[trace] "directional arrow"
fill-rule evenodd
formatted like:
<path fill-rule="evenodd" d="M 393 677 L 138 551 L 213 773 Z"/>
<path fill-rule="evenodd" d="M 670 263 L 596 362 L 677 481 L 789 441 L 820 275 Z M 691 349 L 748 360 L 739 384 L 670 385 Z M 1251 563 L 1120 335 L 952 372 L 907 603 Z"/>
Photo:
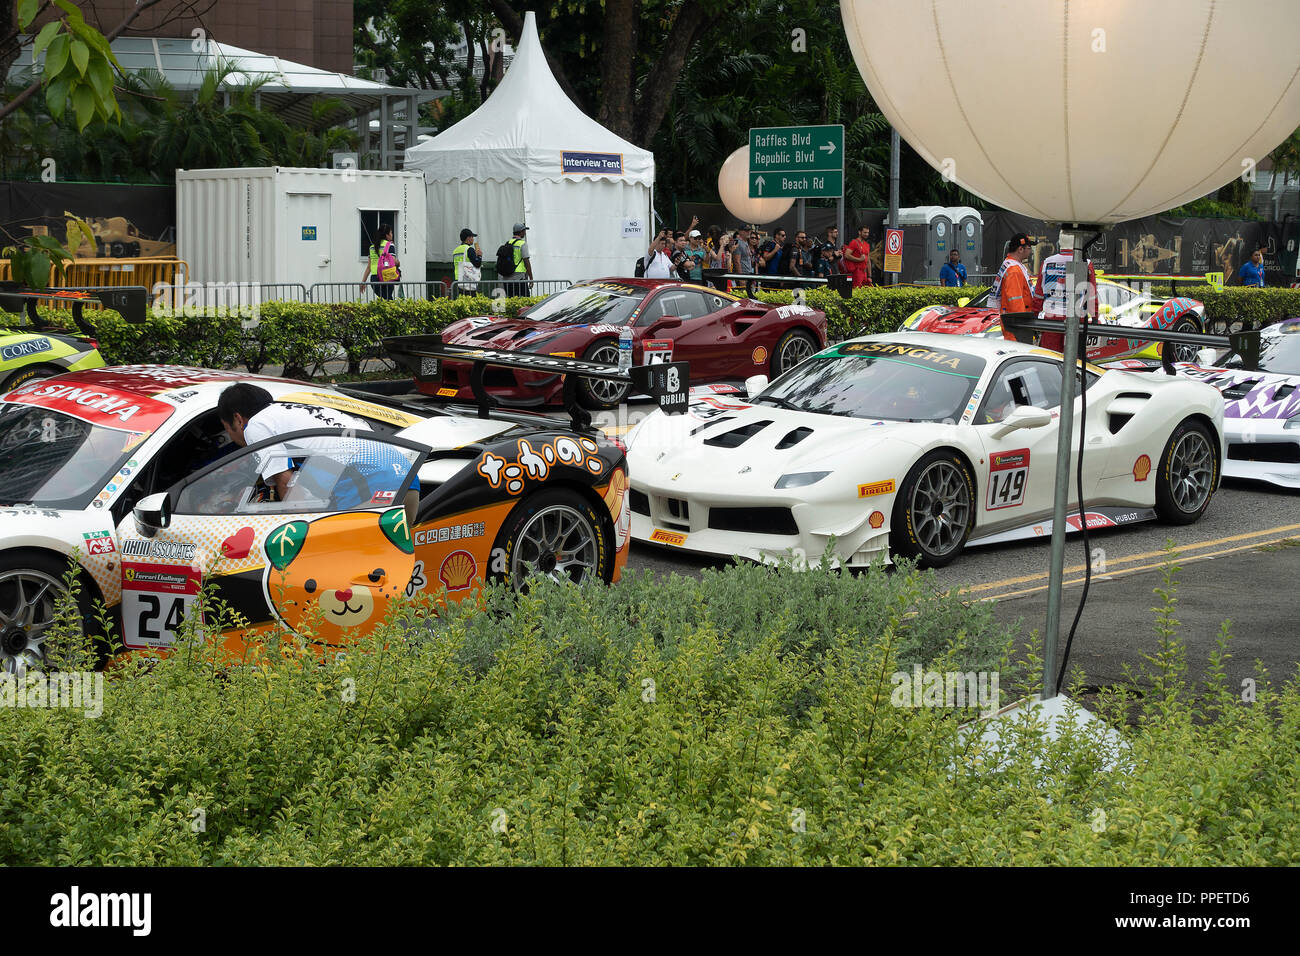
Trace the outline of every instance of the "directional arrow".
<path fill-rule="evenodd" d="M 828 144 L 820 146 L 819 149 L 822 150 L 827 151 L 828 155 L 834 153 L 836 149 L 834 142 Z"/>
<path fill-rule="evenodd" d="M 756 178 L 755 183 L 757 187 L 759 194 L 761 195 L 763 186 L 765 181 L 761 175 Z"/>

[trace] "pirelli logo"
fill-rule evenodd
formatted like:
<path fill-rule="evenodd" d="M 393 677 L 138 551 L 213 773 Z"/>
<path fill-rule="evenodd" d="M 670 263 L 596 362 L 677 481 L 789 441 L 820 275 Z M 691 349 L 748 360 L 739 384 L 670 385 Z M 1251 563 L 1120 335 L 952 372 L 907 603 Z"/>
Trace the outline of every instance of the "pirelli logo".
<path fill-rule="evenodd" d="M 687 538 L 686 534 L 667 531 L 660 529 L 656 529 L 651 533 L 650 540 L 659 543 L 667 544 L 675 546 L 683 546 Z"/>
<path fill-rule="evenodd" d="M 895 481 L 892 479 L 888 480 L 858 485 L 858 494 L 860 498 L 863 498 L 893 493 L 896 489 Z"/>
<path fill-rule="evenodd" d="M 454 398 L 459 391 L 455 388 L 446 387 L 437 389 L 437 395 L 440 397 Z"/>

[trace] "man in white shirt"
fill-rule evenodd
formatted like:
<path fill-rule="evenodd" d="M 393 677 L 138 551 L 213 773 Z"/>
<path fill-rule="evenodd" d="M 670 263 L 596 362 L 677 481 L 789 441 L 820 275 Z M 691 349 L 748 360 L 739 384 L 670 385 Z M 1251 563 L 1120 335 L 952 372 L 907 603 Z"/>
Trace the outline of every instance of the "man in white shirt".
<path fill-rule="evenodd" d="M 219 397 L 218 413 L 226 433 L 232 442 L 242 447 L 279 435 L 315 428 L 346 428 L 367 432 L 373 431 L 371 426 L 363 420 L 334 410 L 312 405 L 275 402 L 267 389 L 243 381 L 227 387 Z M 257 463 L 263 480 L 275 490 L 279 499 L 283 501 L 292 482 L 293 472 L 290 463 L 283 455 L 269 456 Z"/>
<path fill-rule="evenodd" d="M 669 252 L 670 239 L 666 230 L 661 230 L 655 239 L 648 253 L 644 277 L 652 279 L 669 279 L 674 277 L 674 272 Z"/>

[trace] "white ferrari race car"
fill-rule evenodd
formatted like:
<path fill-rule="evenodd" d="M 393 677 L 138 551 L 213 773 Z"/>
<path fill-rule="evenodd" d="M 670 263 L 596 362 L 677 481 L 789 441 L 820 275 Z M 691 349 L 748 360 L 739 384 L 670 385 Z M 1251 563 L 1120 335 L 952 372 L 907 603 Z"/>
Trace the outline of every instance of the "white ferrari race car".
<path fill-rule="evenodd" d="M 903 555 L 931 567 L 952 561 L 966 546 L 1051 535 L 1062 355 L 1006 340 L 906 332 L 865 337 L 831 346 L 789 371 L 748 399 L 701 394 L 683 417 L 650 414 L 628 436 L 633 538 L 638 541 L 722 556 L 738 556 L 760 561 L 819 560 L 829 546 L 838 564 L 861 568 L 880 556 Z M 1086 390 L 1084 497 L 1089 530 L 1153 519 L 1179 524 L 1197 521 L 1218 485 L 1224 456 L 1223 400 L 1214 388 L 1185 378 L 1087 367 L 1082 373 Z M 1080 526 L 1073 466 L 1070 486 L 1071 530 Z M 1080 399 L 1076 399 L 1074 446 L 1078 445 Z"/>

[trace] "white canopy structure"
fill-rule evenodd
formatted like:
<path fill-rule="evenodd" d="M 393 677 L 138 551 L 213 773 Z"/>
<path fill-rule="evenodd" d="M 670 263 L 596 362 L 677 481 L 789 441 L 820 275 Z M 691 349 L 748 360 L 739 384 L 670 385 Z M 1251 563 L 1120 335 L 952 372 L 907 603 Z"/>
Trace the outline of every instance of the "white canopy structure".
<path fill-rule="evenodd" d="M 406 151 L 404 168 L 424 173 L 428 204 L 427 259 L 448 262 L 464 226 L 477 232 L 487 263 L 493 261 L 497 247 L 512 237 L 513 223 L 525 222 L 534 276 L 539 279 L 581 279 L 632 274 L 635 261 L 647 251 L 654 171 L 653 154 L 613 134 L 586 115 L 565 95 L 546 63 L 532 12 L 528 12 L 514 60 L 498 87 L 477 111 L 441 134 Z"/>

